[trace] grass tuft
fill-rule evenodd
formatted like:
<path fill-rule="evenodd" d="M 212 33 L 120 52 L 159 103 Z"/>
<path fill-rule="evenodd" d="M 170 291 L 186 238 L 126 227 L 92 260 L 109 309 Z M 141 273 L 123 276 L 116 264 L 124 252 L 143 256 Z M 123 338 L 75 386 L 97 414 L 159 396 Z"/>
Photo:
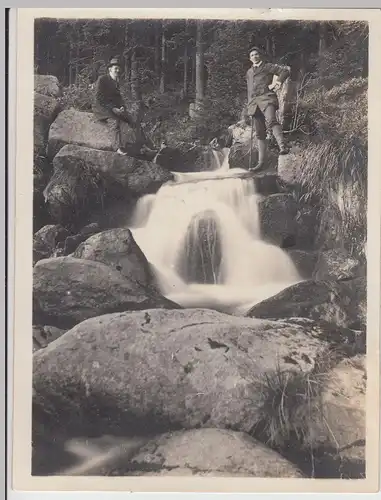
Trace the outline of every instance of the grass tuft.
<path fill-rule="evenodd" d="M 335 350 L 329 349 L 324 352 L 315 363 L 314 369 L 308 373 L 282 370 L 278 364 L 272 372 L 265 375 L 261 381 L 262 402 L 259 421 L 253 430 L 254 436 L 265 442 L 270 446 L 277 449 L 285 449 L 291 444 L 303 450 L 313 449 L 318 446 L 317 433 L 319 428 L 325 428 L 316 420 L 323 417 L 321 394 L 326 384 L 330 369 L 335 366 L 339 357 Z"/>

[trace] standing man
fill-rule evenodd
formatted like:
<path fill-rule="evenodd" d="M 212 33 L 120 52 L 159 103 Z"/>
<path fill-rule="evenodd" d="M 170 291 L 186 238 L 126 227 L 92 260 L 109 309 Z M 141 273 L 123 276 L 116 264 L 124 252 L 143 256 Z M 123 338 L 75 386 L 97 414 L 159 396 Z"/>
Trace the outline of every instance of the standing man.
<path fill-rule="evenodd" d="M 278 145 L 280 155 L 285 155 L 289 153 L 289 148 L 286 146 L 282 129 L 276 118 L 276 112 L 280 106 L 275 91 L 279 89 L 290 74 L 290 68 L 287 66 L 279 65 L 266 62 L 263 52 L 257 47 L 252 47 L 249 52 L 249 56 L 252 66 L 246 73 L 248 100 L 247 106 L 245 108 L 243 118 L 251 116 L 251 135 L 254 127 L 258 142 L 258 164 L 254 167 L 250 166 L 250 170 L 254 171 L 258 171 L 264 168 L 265 164 L 267 150 L 266 133 L 266 127 L 271 128 Z M 278 76 L 278 80 L 272 85 L 274 75 Z"/>
<path fill-rule="evenodd" d="M 99 77 L 96 83 L 93 107 L 93 112 L 98 120 L 107 122 L 114 134 L 114 148 L 117 153 L 123 155 L 127 155 L 125 148 L 125 142 L 123 136 L 123 131 L 124 123 L 135 129 L 134 123 L 131 116 L 127 113 L 119 87 L 121 68 L 118 58 L 114 57 L 110 61 L 107 67 L 108 73 Z"/>

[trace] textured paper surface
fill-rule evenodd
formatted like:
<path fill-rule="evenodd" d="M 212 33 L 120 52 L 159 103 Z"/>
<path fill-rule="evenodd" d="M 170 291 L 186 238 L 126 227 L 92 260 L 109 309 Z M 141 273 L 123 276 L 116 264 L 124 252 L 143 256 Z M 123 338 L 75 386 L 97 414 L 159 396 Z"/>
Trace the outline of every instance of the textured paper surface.
<path fill-rule="evenodd" d="M 13 478 L 12 487 L 19 490 L 82 491 L 114 491 L 233 492 L 374 492 L 378 490 L 379 458 L 379 326 L 380 304 L 380 191 L 381 145 L 378 119 L 381 115 L 380 71 L 381 51 L 381 13 L 376 10 L 251 9 L 31 9 L 19 9 L 17 16 L 17 74 L 15 84 L 17 88 L 16 183 L 15 258 L 15 324 L 10 341 L 14 346 L 14 398 L 12 430 L 13 434 Z M 33 53 L 34 21 L 35 17 L 74 18 L 134 17 L 141 18 L 177 18 L 279 20 L 299 19 L 304 20 L 368 20 L 370 29 L 369 54 L 369 150 L 368 176 L 369 180 L 368 227 L 368 306 L 367 341 L 367 423 L 366 480 L 294 479 L 276 479 L 176 477 L 171 478 L 123 477 L 67 477 L 61 476 L 31 477 L 31 462 L 32 338 L 32 235 L 33 159 Z"/>

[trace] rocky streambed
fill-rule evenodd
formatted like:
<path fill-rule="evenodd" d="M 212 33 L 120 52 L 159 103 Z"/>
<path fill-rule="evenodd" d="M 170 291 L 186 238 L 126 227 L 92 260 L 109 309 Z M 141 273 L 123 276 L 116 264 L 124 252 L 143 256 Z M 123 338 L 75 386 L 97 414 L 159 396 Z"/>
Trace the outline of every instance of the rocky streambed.
<path fill-rule="evenodd" d="M 135 156 L 120 158 L 110 151 L 108 135 L 93 124 L 91 115 L 74 110 L 58 112 L 59 84 L 51 78 L 43 81 L 36 79 L 36 98 L 35 145 L 44 159 L 35 186 L 35 202 L 50 224 L 38 224 L 34 238 L 33 313 L 33 474 L 114 475 L 181 475 L 275 477 L 327 477 L 360 478 L 365 475 L 366 307 L 365 264 L 339 248 L 318 248 L 314 241 L 313 210 L 297 201 L 291 190 L 281 185 L 274 171 L 257 176 L 256 185 L 259 193 L 258 214 L 263 241 L 285 252 L 300 276 L 298 282 L 234 315 L 204 307 L 184 307 L 164 295 L 158 270 L 141 249 L 127 225 L 131 209 L 143 195 L 153 195 L 186 162 L 207 165 L 205 150 L 179 149 L 158 162 Z M 239 161 L 245 142 L 231 147 L 232 161 Z"/>

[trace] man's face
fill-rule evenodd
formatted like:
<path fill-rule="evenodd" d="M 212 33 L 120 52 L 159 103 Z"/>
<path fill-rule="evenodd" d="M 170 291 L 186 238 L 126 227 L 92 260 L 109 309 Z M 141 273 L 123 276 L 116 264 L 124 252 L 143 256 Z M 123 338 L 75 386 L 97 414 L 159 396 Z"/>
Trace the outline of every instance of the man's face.
<path fill-rule="evenodd" d="M 260 54 L 257 50 L 254 50 L 250 52 L 249 56 L 250 60 L 253 64 L 258 64 L 260 61 L 261 63 L 262 58 Z"/>
<path fill-rule="evenodd" d="M 109 68 L 109 73 L 112 79 L 117 80 L 119 79 L 120 73 L 120 68 L 118 65 L 114 65 Z"/>

